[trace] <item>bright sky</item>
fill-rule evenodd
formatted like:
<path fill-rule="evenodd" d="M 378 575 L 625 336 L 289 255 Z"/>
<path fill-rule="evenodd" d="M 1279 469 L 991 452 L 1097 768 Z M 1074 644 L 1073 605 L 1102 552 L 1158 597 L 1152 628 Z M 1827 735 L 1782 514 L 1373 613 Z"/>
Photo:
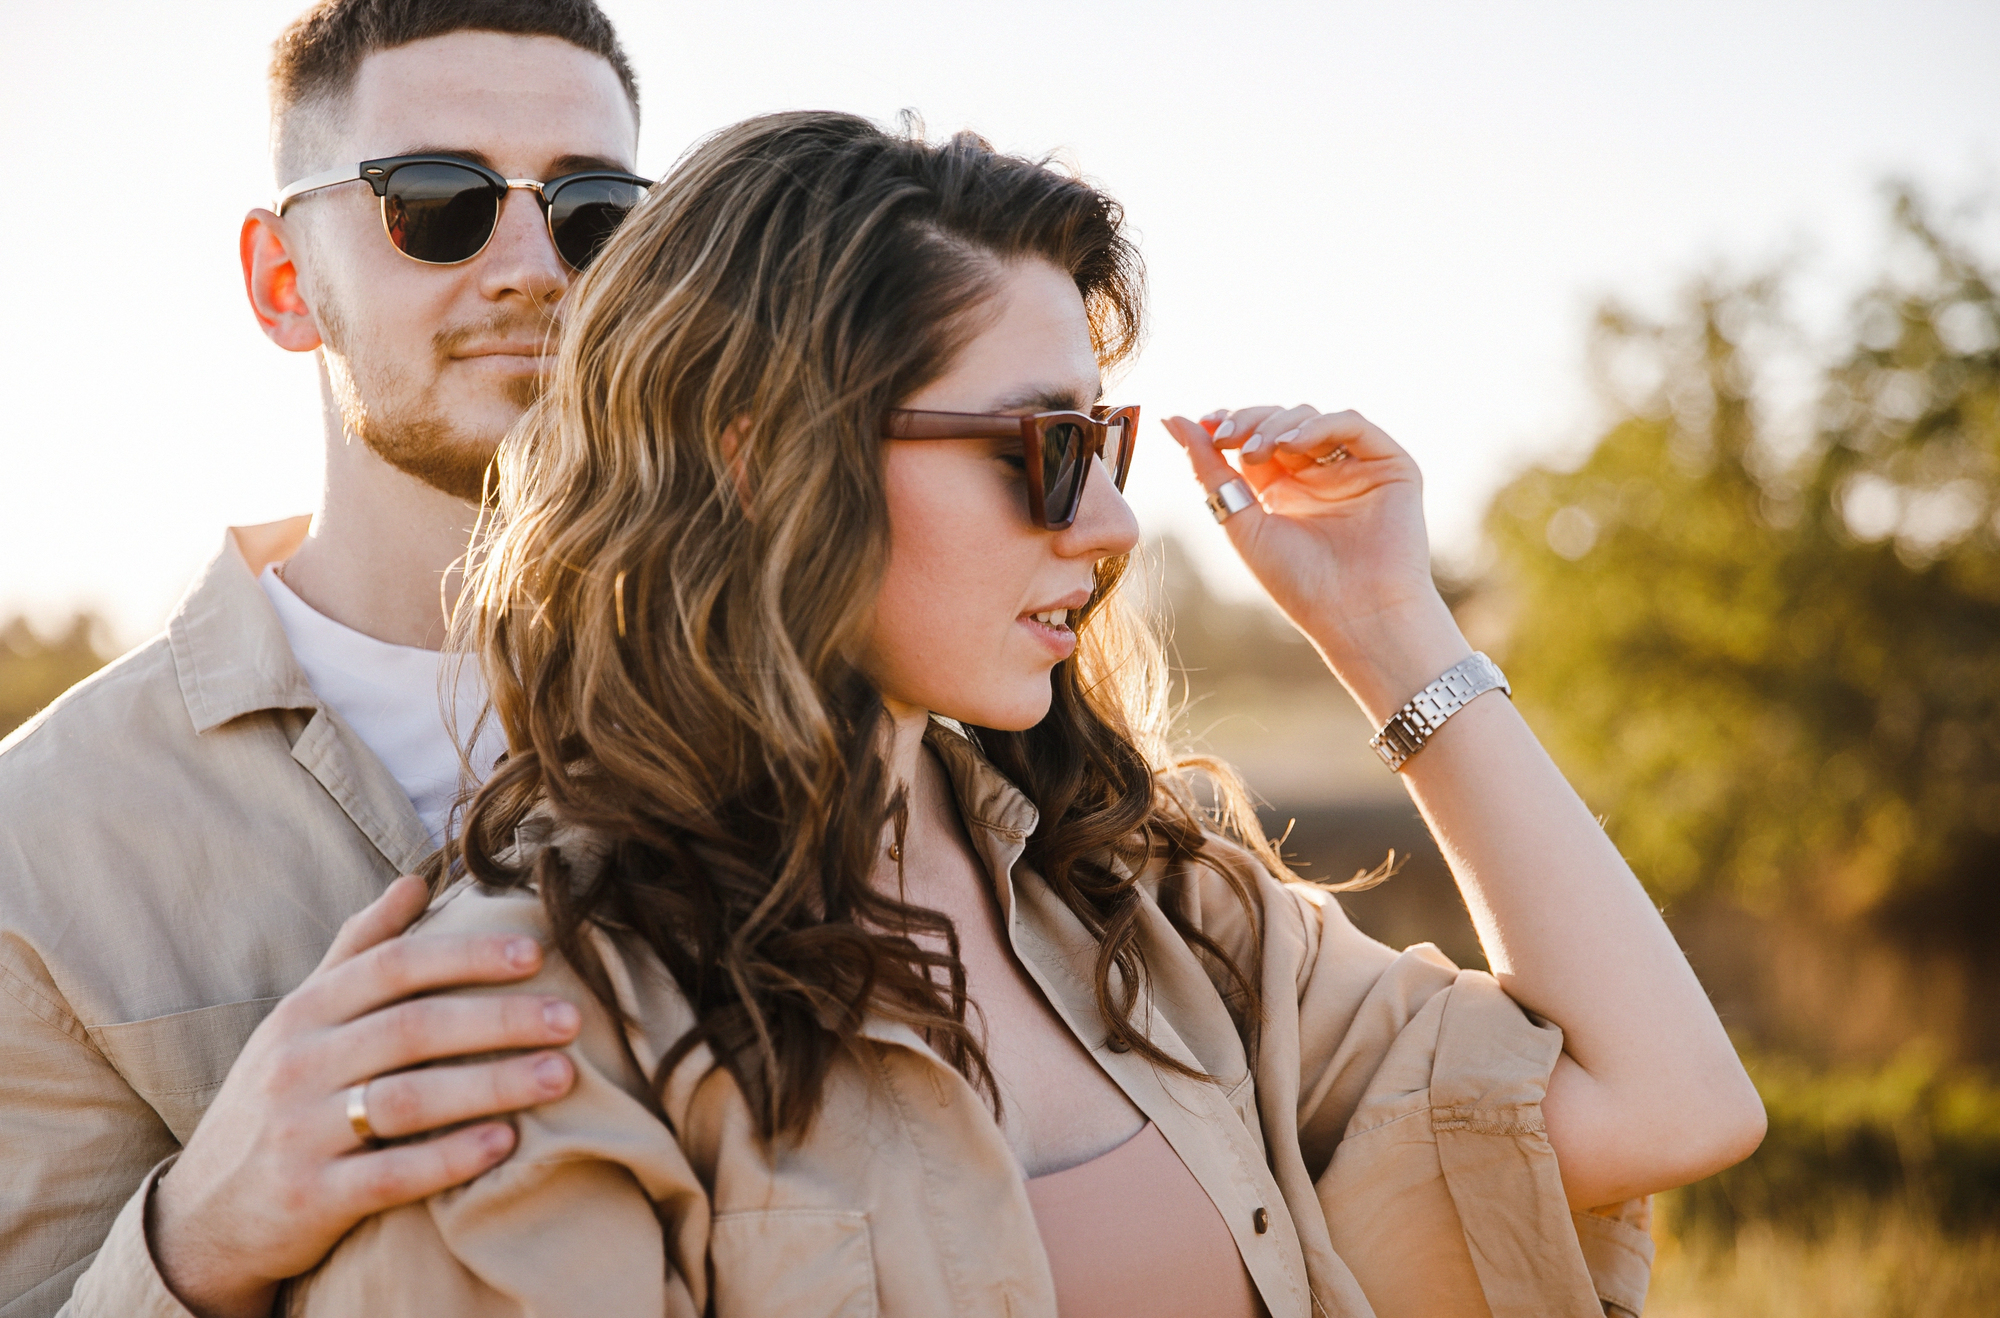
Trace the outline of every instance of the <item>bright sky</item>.
<path fill-rule="evenodd" d="M 1591 417 L 1582 364 L 1582 331 L 1595 300 L 1614 291 L 1653 305 L 1687 272 L 1803 254 L 1808 292 L 1835 307 L 1879 248 L 1879 178 L 1908 175 L 1948 198 L 1993 186 L 2000 145 L 2000 5 L 1988 0 L 1638 0 L 1632 3 L 1425 4 L 1016 0 L 1008 5 L 610 1 L 646 97 L 641 168 L 659 172 L 704 131 L 761 110 L 834 107 L 884 119 L 913 106 L 937 133 L 973 126 L 1009 150 L 1064 152 L 1127 204 L 1152 274 L 1150 349 L 1114 395 L 1157 416 L 1269 401 L 1359 408 L 1403 440 L 1426 468 L 1434 537 L 1449 555 L 1470 551 L 1485 498 L 1526 461 L 1574 450 Z M 16 311 L 0 320 L 0 610 L 99 607 L 128 642 L 157 626 L 227 526 L 309 510 L 319 485 L 320 422 L 313 363 L 268 345 L 244 305 L 235 252 L 239 217 L 271 196 L 262 77 L 270 40 L 299 8 L 297 0 L 50 4 L 5 0 L 0 12 L 0 156 L 12 170 L 0 236 Z M 1169 442 L 1154 432 L 1130 491 L 1151 530 L 1185 529 L 1224 583 L 1227 552 Z"/>

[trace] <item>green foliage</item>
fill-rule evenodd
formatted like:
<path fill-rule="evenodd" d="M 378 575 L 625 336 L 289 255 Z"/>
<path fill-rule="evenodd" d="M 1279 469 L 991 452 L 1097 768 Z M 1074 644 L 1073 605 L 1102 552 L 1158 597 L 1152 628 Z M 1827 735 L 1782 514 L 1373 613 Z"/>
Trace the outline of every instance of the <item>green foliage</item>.
<path fill-rule="evenodd" d="M 1668 1226 L 1679 1236 L 1709 1232 L 1726 1238 L 1757 1222 L 1811 1235 L 1835 1231 L 1846 1217 L 1895 1205 L 1955 1230 L 2000 1228 L 2000 1085 L 1978 1071 L 1945 1067 L 1932 1056 L 1913 1050 L 1885 1066 L 1820 1071 L 1776 1057 L 1751 1057 L 1750 1069 L 1766 1107 L 1770 1127 L 1761 1148 L 1746 1162 L 1674 1193 L 1667 1207 Z"/>
<path fill-rule="evenodd" d="M 2000 304 L 1994 275 L 1904 193 L 1895 199 L 1896 270 L 1859 301 L 1818 382 L 1819 403 L 1810 425 L 1774 425 L 1761 383 L 1784 338 L 1778 278 L 1696 285 L 1674 318 L 1652 325 L 1612 308 L 1601 315 L 1593 345 L 1617 415 L 1577 469 L 1534 468 L 1501 492 L 1487 519 L 1498 562 L 1489 585 L 1509 623 L 1501 653 L 1520 700 L 1646 883 L 1663 898 L 1715 892 L 1763 909 L 1804 898 L 1828 916 L 1849 917 L 1923 890 L 1968 890 L 2000 868 Z"/>
<path fill-rule="evenodd" d="M 112 656 L 97 640 L 106 631 L 102 622 L 90 614 L 78 613 L 53 641 L 38 637 L 23 618 L 16 617 L 0 625 L 0 736 L 5 736 L 71 686 L 102 666 Z"/>

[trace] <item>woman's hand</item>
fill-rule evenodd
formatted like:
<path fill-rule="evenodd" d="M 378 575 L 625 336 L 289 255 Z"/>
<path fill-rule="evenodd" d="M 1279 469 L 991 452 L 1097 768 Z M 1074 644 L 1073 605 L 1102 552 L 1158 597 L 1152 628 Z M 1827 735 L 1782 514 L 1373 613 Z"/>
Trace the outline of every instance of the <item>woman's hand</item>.
<path fill-rule="evenodd" d="M 1232 516 L 1223 524 L 1237 550 L 1279 607 L 1314 643 L 1369 716 L 1382 723 L 1409 697 L 1471 652 L 1433 584 L 1422 506 L 1422 479 L 1412 458 L 1384 432 L 1353 411 L 1328 414 L 1304 406 L 1287 409 L 1264 407 L 1214 412 L 1198 421 L 1173 417 L 1164 424 L 1186 451 L 1202 486 L 1212 493 L 1234 479 L 1244 479 L 1260 501 Z M 1226 448 L 1242 454 L 1240 473 L 1224 456 Z"/>

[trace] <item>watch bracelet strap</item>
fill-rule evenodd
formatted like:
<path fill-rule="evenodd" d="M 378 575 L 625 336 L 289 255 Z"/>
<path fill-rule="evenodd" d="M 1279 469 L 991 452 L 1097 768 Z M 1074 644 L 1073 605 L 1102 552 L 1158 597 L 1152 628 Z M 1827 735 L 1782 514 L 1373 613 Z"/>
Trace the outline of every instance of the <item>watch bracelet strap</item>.
<path fill-rule="evenodd" d="M 1398 771 L 1427 741 L 1445 721 L 1479 695 L 1496 688 L 1511 697 L 1511 688 L 1498 666 L 1484 653 L 1476 652 L 1438 677 L 1404 705 L 1368 743 L 1392 771 Z"/>

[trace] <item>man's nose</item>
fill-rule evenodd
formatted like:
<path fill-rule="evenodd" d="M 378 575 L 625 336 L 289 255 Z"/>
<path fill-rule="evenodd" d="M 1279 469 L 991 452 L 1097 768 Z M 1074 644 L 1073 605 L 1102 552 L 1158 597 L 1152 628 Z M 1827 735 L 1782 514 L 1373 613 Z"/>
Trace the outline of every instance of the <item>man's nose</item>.
<path fill-rule="evenodd" d="M 1108 557 L 1129 552 L 1139 541 L 1139 530 L 1135 515 L 1116 484 L 1111 467 L 1100 457 L 1093 459 L 1083 490 L 1075 521 L 1059 534 L 1061 553 L 1074 556 Z"/>
<path fill-rule="evenodd" d="M 573 273 L 555 250 L 538 196 L 531 189 L 511 188 L 503 200 L 494 235 L 478 259 L 481 289 L 493 301 L 517 295 L 539 304 L 555 300 L 566 289 Z"/>

